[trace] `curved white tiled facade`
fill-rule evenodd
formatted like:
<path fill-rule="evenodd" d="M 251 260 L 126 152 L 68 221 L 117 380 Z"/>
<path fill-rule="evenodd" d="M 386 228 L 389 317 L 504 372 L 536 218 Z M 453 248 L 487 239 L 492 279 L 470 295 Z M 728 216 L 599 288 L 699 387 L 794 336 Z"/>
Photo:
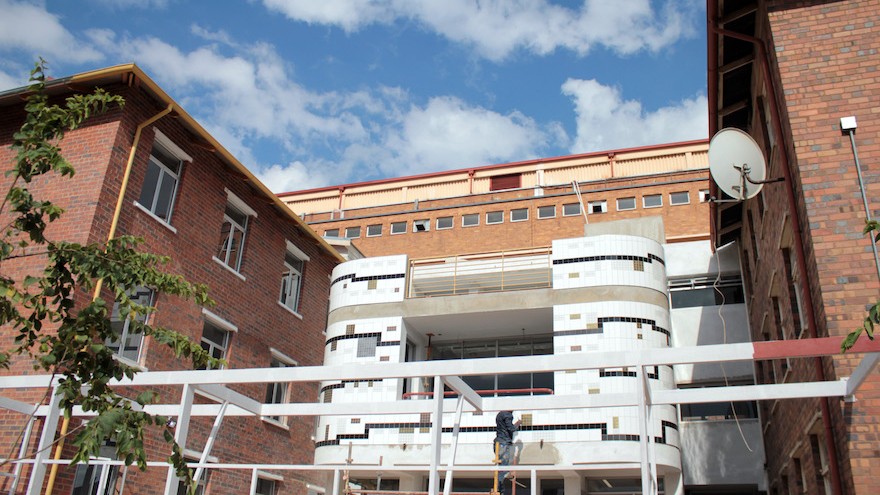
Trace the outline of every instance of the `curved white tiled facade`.
<path fill-rule="evenodd" d="M 553 355 L 605 351 L 623 351 L 670 346 L 670 313 L 666 302 L 667 287 L 663 247 L 653 240 L 634 236 L 606 235 L 554 241 L 552 256 L 552 292 L 573 289 L 590 292 L 589 302 L 554 303 L 548 329 L 553 331 Z M 352 404 L 352 416 L 320 418 L 316 435 L 316 463 L 345 463 L 350 442 L 355 463 L 377 463 L 381 458 L 386 465 L 423 463 L 428 459 L 430 442 L 430 415 L 403 414 L 390 417 L 358 416 L 357 402 L 399 400 L 403 388 L 399 379 L 322 383 L 322 401 Z M 519 463 L 573 465 L 597 463 L 640 463 L 638 408 L 632 407 L 563 410 L 516 411 L 516 415 L 531 414 L 531 424 L 525 424 L 517 437 L 524 443 Z M 368 318 L 333 320 L 327 331 L 325 365 L 402 361 L 407 334 L 406 321 L 403 314 L 372 315 Z M 330 311 L 344 309 L 346 315 L 356 315 L 358 306 L 404 301 L 407 261 L 405 256 L 355 260 L 338 266 L 332 276 Z M 633 369 L 560 371 L 554 374 L 555 396 L 634 393 L 639 385 Z M 492 458 L 491 443 L 494 436 L 494 413 L 465 413 L 462 418 L 457 464 L 486 464 Z M 680 449 L 676 409 L 671 406 L 653 406 L 650 430 L 657 464 L 670 472 L 680 471 Z M 652 389 L 674 389 L 672 367 L 663 366 L 647 370 Z M 444 416 L 444 427 L 453 425 L 452 414 Z M 624 292 L 603 290 L 611 286 L 624 287 Z M 626 294 L 619 299 L 611 299 L 601 294 Z M 450 441 L 444 433 L 444 444 Z"/>

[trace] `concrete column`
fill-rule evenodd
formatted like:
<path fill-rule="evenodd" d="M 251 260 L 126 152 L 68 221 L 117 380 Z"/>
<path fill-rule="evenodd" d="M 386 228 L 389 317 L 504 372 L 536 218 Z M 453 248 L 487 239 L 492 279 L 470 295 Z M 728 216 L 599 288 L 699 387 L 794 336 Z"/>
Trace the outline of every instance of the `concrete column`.
<path fill-rule="evenodd" d="M 581 495 L 582 489 L 582 483 L 580 475 L 566 475 L 564 478 L 564 495 Z"/>

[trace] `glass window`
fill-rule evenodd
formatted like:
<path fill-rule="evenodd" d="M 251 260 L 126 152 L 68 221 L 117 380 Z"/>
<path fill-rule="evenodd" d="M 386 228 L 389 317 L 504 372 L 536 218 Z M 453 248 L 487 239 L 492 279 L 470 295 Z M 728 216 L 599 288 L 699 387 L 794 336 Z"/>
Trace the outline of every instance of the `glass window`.
<path fill-rule="evenodd" d="M 714 278 L 708 277 L 689 279 L 669 280 L 669 291 L 672 309 L 679 308 L 713 306 L 724 304 L 741 304 L 745 302 L 742 282 L 739 276 L 727 276 L 721 278 L 716 285 Z"/>
<path fill-rule="evenodd" d="M 111 326 L 115 336 L 104 344 L 113 351 L 115 355 L 133 362 L 140 362 L 143 342 L 143 334 L 140 328 L 147 320 L 146 308 L 152 305 L 154 292 L 148 288 L 140 287 L 128 296 L 136 304 L 144 308 L 133 317 L 129 314 L 123 319 L 120 313 L 118 300 L 114 305 L 111 315 Z"/>
<path fill-rule="evenodd" d="M 225 359 L 229 341 L 230 332 L 221 329 L 209 322 L 205 322 L 203 329 L 203 334 L 200 343 L 202 348 L 206 350 L 213 358 L 220 359 Z M 207 369 L 204 367 L 201 369 Z"/>
<path fill-rule="evenodd" d="M 529 217 L 528 211 L 529 212 L 528 208 L 521 208 L 519 209 L 514 209 L 510 211 L 510 221 L 513 222 L 526 221 Z"/>
<path fill-rule="evenodd" d="M 268 404 L 282 404 L 288 402 L 288 396 L 289 384 L 285 382 L 283 383 L 271 383 L 267 384 L 266 398 L 265 402 Z M 286 359 L 282 360 L 275 356 L 273 356 L 270 362 L 270 368 L 281 368 L 290 367 L 296 365 L 292 361 Z M 278 416 L 269 416 L 266 418 L 279 422 L 283 422 L 284 417 Z"/>
<path fill-rule="evenodd" d="M 447 229 L 451 229 L 453 226 L 453 217 L 449 216 L 445 217 L 441 217 L 437 218 L 436 223 L 436 227 L 438 230 Z"/>
<path fill-rule="evenodd" d="M 257 483 L 255 489 L 255 495 L 276 495 L 276 481 L 262 478 L 257 478 Z"/>
<path fill-rule="evenodd" d="M 737 402 L 728 402 L 689 404 L 681 404 L 680 407 L 682 420 L 701 421 L 727 420 L 730 419 L 757 419 L 757 403 L 752 401 L 741 401 Z"/>
<path fill-rule="evenodd" d="M 555 205 L 550 205 L 546 206 L 542 206 L 538 207 L 538 219 L 550 218 L 554 218 L 556 216 L 556 212 Z"/>
<path fill-rule="evenodd" d="M 361 228 L 358 226 L 354 227 L 347 227 L 345 230 L 345 238 L 350 239 L 355 238 L 359 238 L 361 234 Z"/>
<path fill-rule="evenodd" d="M 282 305 L 295 312 L 298 311 L 298 306 L 300 301 L 301 289 L 301 284 L 304 266 L 304 260 L 300 259 L 288 250 L 285 255 L 281 286 L 281 292 L 279 301 Z"/>
<path fill-rule="evenodd" d="M 224 215 L 224 220 L 221 230 L 220 243 L 218 247 L 217 258 L 235 271 L 240 271 L 243 250 L 248 220 L 248 215 L 240 211 L 228 203 Z"/>
<path fill-rule="evenodd" d="M 495 211 L 491 212 L 486 212 L 486 224 L 495 224 L 502 223 L 504 215 L 503 211 Z"/>
<path fill-rule="evenodd" d="M 479 225 L 479 214 L 473 213 L 475 214 L 466 214 L 462 216 L 462 227 L 466 227 Z"/>
<path fill-rule="evenodd" d="M 104 482 L 105 489 L 99 495 L 111 495 L 120 493 L 122 481 L 119 475 L 119 466 L 88 464 L 78 464 L 76 470 L 71 495 L 97 495 L 102 482 Z M 116 448 L 114 443 L 109 442 L 99 447 L 98 459 L 116 459 Z"/>
<path fill-rule="evenodd" d="M 152 148 L 144 181 L 138 203 L 164 222 L 170 223 L 171 216 L 183 161 L 157 143 Z"/>
<path fill-rule="evenodd" d="M 662 202 L 662 195 L 658 194 L 653 195 L 649 195 L 643 196 L 643 207 L 648 208 L 661 207 L 663 203 Z"/>
<path fill-rule="evenodd" d="M 570 216 L 579 215 L 581 212 L 581 207 L 580 203 L 570 203 L 563 205 L 563 216 Z"/>
<path fill-rule="evenodd" d="M 367 237 L 376 237 L 382 235 L 382 224 L 375 224 L 373 225 L 368 225 L 366 232 Z"/>
<path fill-rule="evenodd" d="M 670 205 L 678 205 L 689 204 L 690 200 L 689 199 L 689 191 L 682 191 L 680 192 L 676 192 L 670 193 Z"/>
<path fill-rule="evenodd" d="M 331 237 L 335 238 L 339 237 L 339 229 L 329 229 L 324 231 L 324 237 Z"/>
<path fill-rule="evenodd" d="M 393 235 L 398 234 L 402 234 L 406 233 L 407 229 L 407 222 L 403 221 L 404 222 L 395 222 L 391 223 L 391 234 Z"/>
<path fill-rule="evenodd" d="M 430 230 L 430 219 L 420 219 L 413 221 L 413 232 L 426 232 Z"/>
<path fill-rule="evenodd" d="M 635 197 L 630 197 L 626 198 L 617 198 L 617 211 L 633 210 L 636 208 Z"/>

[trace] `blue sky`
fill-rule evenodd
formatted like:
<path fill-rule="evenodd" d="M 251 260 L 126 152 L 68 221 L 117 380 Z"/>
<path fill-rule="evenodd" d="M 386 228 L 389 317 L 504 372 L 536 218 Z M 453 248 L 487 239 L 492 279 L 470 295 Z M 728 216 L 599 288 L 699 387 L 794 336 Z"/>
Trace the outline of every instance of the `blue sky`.
<path fill-rule="evenodd" d="M 700 0 L 477 0 L 262 0 L 236 1 L 132 0 L 29 1 L 0 0 L 0 90 L 23 85 L 37 55 L 48 60 L 52 76 L 60 77 L 122 63 L 135 62 L 275 192 L 553 156 L 707 138 L 705 3 Z"/>

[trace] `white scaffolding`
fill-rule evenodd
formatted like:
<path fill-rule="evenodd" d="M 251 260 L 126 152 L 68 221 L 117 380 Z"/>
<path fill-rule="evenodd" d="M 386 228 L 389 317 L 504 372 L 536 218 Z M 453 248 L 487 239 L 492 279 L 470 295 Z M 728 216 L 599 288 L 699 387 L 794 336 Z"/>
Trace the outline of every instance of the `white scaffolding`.
<path fill-rule="evenodd" d="M 361 364 L 355 365 L 191 371 L 144 372 L 112 385 L 131 387 L 181 386 L 180 402 L 144 406 L 146 412 L 176 418 L 175 440 L 186 449 L 191 417 L 214 417 L 214 424 L 198 462 L 189 464 L 200 472 L 204 469 L 246 470 L 255 478 L 259 470 L 332 472 L 333 478 L 332 495 L 341 494 L 341 475 L 350 465 L 235 464 L 207 462 L 215 439 L 224 417 L 333 416 L 352 415 L 351 404 L 317 403 L 266 404 L 229 389 L 230 384 L 319 382 L 356 379 L 433 378 L 435 391 L 447 386 L 458 394 L 457 398 L 444 399 L 442 393 L 428 400 L 359 403 L 357 415 L 432 414 L 431 451 L 428 469 L 429 495 L 438 495 L 440 473 L 445 474 L 445 495 L 449 493 L 454 472 L 491 472 L 495 466 L 455 465 L 455 455 L 462 412 L 513 410 L 547 410 L 627 406 L 638 407 L 640 426 L 640 463 L 618 464 L 606 467 L 640 469 L 643 494 L 657 494 L 657 469 L 649 434 L 653 406 L 716 402 L 829 397 L 852 398 L 880 360 L 880 342 L 863 339 L 849 352 L 862 356 L 860 363 L 851 376 L 837 381 L 727 386 L 707 388 L 662 390 L 651 387 L 645 367 L 684 364 L 715 363 L 827 356 L 839 353 L 839 337 L 817 339 L 714 345 L 619 352 L 596 352 L 448 361 Z M 495 374 L 581 370 L 618 367 L 636 369 L 640 386 L 632 393 L 482 398 L 459 377 L 485 374 L 489 369 Z M 43 419 L 38 452 L 33 458 L 15 461 L 13 490 L 18 483 L 22 464 L 32 464 L 26 494 L 40 494 L 47 466 L 54 463 L 68 464 L 69 460 L 50 461 L 48 452 L 56 431 L 60 413 L 56 394 L 47 405 L 25 404 L 0 394 L 0 408 Z M 0 391 L 53 387 L 52 376 L 0 376 Z M 536 495 L 536 475 L 543 471 L 579 471 L 585 466 L 543 465 L 517 465 L 517 471 L 531 473 L 532 495 Z M 446 466 L 441 464 L 443 413 L 454 414 L 451 455 Z M 168 467 L 164 494 L 176 494 L 178 480 L 166 462 L 150 461 L 148 467 Z M 394 471 L 424 473 L 425 466 L 393 466 Z M 391 466 L 357 466 L 358 471 L 376 474 Z M 194 393 L 207 394 L 215 403 L 194 404 Z M 89 463 L 96 465 L 122 465 L 121 461 L 100 459 Z M 77 407 L 71 412 L 74 417 L 90 416 Z M 21 444 L 28 444 L 29 427 Z"/>

